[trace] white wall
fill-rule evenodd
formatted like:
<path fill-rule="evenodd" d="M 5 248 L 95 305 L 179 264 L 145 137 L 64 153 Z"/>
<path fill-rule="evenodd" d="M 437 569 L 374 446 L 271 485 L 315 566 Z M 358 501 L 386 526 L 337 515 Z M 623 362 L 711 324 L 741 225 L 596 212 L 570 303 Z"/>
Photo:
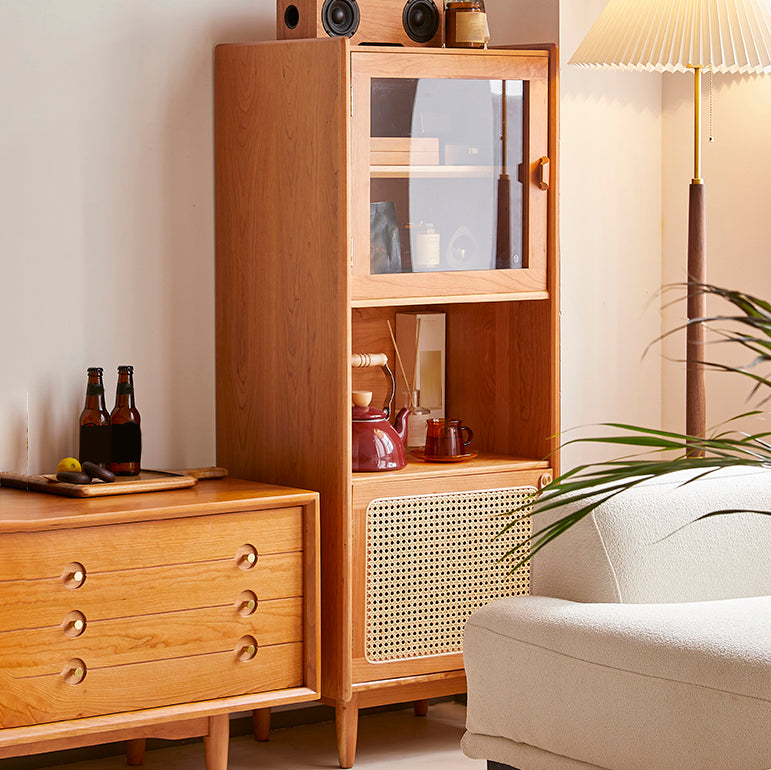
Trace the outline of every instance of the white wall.
<path fill-rule="evenodd" d="M 3 0 L 0 4 L 0 100 L 0 212 L 2 360 L 0 371 L 0 470 L 49 472 L 61 456 L 77 453 L 77 418 L 83 404 L 87 365 L 105 367 L 108 409 L 113 406 L 117 364 L 134 364 L 138 408 L 142 414 L 146 467 L 187 467 L 214 463 L 214 418 L 212 48 L 217 41 L 273 38 L 275 5 L 267 0 L 137 0 L 119 3 L 94 0 Z"/>
<path fill-rule="evenodd" d="M 557 43 L 559 38 L 559 0 L 487 0 L 485 4 L 491 36 L 490 45 L 512 45 L 540 43 Z"/>
<path fill-rule="evenodd" d="M 118 363 L 134 364 L 138 405 L 142 414 L 146 467 L 182 467 L 214 463 L 212 48 L 216 42 L 274 37 L 274 0 L 133 0 L 129 3 L 107 3 L 102 0 L 6 0 L 0 5 L 0 92 L 4 120 L 0 124 L 0 203 L 2 207 L 0 315 L 4 331 L 0 391 L 0 469 L 34 473 L 50 471 L 59 457 L 77 452 L 77 415 L 82 407 L 86 366 L 103 365 L 111 407 Z M 558 40 L 562 47 L 562 115 L 563 425 L 567 428 L 612 418 L 659 424 L 660 372 L 656 356 L 640 361 L 643 349 L 659 333 L 657 306 L 648 304 L 660 284 L 660 79 L 651 75 L 585 73 L 563 65 L 602 8 L 603 0 L 487 0 L 494 43 Z M 566 452 L 565 465 L 587 456 Z"/>
<path fill-rule="evenodd" d="M 566 64 L 604 6 L 606 0 L 566 0 L 560 3 L 561 103 L 562 420 L 565 438 L 599 433 L 592 423 L 618 421 L 657 427 L 661 424 L 661 364 L 658 355 L 643 356 L 647 346 L 660 335 L 660 314 L 657 293 L 661 284 L 661 77 L 653 74 L 582 70 Z M 619 454 L 606 447 L 580 445 L 563 451 L 563 467 Z"/>
<path fill-rule="evenodd" d="M 661 222 L 661 169 L 662 147 L 660 75 L 580 70 L 566 63 L 606 4 L 606 0 L 487 0 L 493 43 L 559 42 L 561 59 L 560 86 L 560 166 L 562 377 L 562 424 L 565 440 L 599 432 L 594 423 L 620 420 L 655 427 L 661 426 L 661 360 L 658 354 L 642 355 L 661 330 L 659 293 L 662 269 Z M 567 447 L 563 452 L 563 467 L 619 454 L 603 446 L 580 445 Z"/>

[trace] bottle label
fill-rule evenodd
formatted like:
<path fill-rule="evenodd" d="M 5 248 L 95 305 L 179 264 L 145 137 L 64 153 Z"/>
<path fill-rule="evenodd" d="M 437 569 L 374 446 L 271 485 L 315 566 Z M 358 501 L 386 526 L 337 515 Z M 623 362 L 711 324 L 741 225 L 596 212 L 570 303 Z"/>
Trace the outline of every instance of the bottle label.
<path fill-rule="evenodd" d="M 139 463 L 141 458 L 141 428 L 137 423 L 112 424 L 112 463 Z"/>
<path fill-rule="evenodd" d="M 86 396 L 100 396 L 104 395 L 104 386 L 96 383 L 87 383 Z"/>
<path fill-rule="evenodd" d="M 426 442 L 427 420 L 431 414 L 427 412 L 424 414 L 416 414 L 410 413 L 407 418 L 408 426 L 407 446 L 410 448 L 420 448 L 424 447 Z"/>
<path fill-rule="evenodd" d="M 486 13 L 482 12 L 462 11 L 458 11 L 456 15 L 456 42 L 461 43 L 469 43 L 486 44 L 489 39 L 489 34 L 487 26 Z"/>
<path fill-rule="evenodd" d="M 117 382 L 116 395 L 134 395 L 134 390 L 133 385 L 127 382 Z"/>
<path fill-rule="evenodd" d="M 79 438 L 79 459 L 81 463 L 88 461 L 105 467 L 109 464 L 111 457 L 111 434 L 109 424 L 103 425 L 84 425 L 80 427 Z"/>

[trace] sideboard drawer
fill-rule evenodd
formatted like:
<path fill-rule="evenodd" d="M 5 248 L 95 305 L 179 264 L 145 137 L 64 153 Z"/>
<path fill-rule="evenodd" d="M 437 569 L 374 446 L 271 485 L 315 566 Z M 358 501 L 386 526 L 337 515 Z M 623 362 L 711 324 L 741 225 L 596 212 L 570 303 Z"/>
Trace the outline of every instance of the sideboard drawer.
<path fill-rule="evenodd" d="M 77 589 L 67 589 L 60 578 L 50 578 L 34 581 L 11 581 L 0 583 L 3 599 L 0 605 L 0 629 L 8 630 L 59 626 L 69 612 L 76 610 L 85 614 L 89 622 L 117 617 L 144 616 L 214 605 L 230 606 L 244 590 L 252 590 L 259 601 L 299 595 L 302 591 L 302 551 L 276 554 L 261 554 L 252 570 L 242 570 L 231 560 L 149 567 L 99 573 L 88 570 L 89 559 L 83 565 L 86 578 Z M 0 630 L 0 651 L 4 647 Z"/>
<path fill-rule="evenodd" d="M 242 545 L 249 541 L 259 553 L 278 553 L 302 550 L 302 510 L 299 506 L 281 509 L 184 518 L 184 526 L 175 518 L 152 521 L 88 527 L 84 526 L 64 537 L 60 531 L 5 533 L 0 540 L 0 582 L 18 580 L 31 581 L 49 578 L 63 580 L 63 569 L 73 562 L 87 563 L 88 572 L 110 572 L 149 566 L 232 560 Z"/>
<path fill-rule="evenodd" d="M 303 631 L 304 591 L 303 516 L 300 506 L 278 509 L 217 514 L 39 532 L 9 533 L 0 539 L 0 660 L 0 724 L 6 728 L 301 686 L 304 679 Z"/>

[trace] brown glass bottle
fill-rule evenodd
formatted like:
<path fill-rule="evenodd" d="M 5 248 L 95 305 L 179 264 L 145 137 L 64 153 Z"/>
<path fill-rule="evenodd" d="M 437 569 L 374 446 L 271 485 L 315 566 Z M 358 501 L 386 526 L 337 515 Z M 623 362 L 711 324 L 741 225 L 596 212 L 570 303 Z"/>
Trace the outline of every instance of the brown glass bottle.
<path fill-rule="evenodd" d="M 103 369 L 99 367 L 89 367 L 84 408 L 79 419 L 79 449 L 78 456 L 81 463 L 88 461 L 105 468 L 109 466 L 111 459 L 111 442 L 110 415 L 106 408 L 103 381 Z"/>
<path fill-rule="evenodd" d="M 110 470 L 117 475 L 122 476 L 138 475 L 140 471 L 141 445 L 140 415 L 135 405 L 133 374 L 133 366 L 119 366 L 115 405 L 110 415 L 111 423 L 112 453 L 112 460 L 110 464 Z"/>

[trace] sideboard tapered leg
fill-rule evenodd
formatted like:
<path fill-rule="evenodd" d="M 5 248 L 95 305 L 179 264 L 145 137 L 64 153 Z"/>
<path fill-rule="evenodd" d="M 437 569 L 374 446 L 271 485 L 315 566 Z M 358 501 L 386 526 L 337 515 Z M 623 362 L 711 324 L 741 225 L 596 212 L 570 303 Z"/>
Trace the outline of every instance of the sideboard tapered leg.
<path fill-rule="evenodd" d="M 206 770 L 227 770 L 229 745 L 229 714 L 222 714 L 209 717 L 209 734 L 204 737 L 204 743 Z"/>
<path fill-rule="evenodd" d="M 261 708 L 259 709 L 254 709 L 252 713 L 253 727 L 253 732 L 255 740 L 260 741 L 268 741 L 269 737 L 271 720 L 271 708 Z"/>
<path fill-rule="evenodd" d="M 126 741 L 126 754 L 127 764 L 130 766 L 140 766 L 144 764 L 145 746 L 146 742 L 144 738 L 138 738 L 136 739 L 131 739 Z"/>
<path fill-rule="evenodd" d="M 341 768 L 351 768 L 355 760 L 358 724 L 358 698 L 355 694 L 350 701 L 344 703 L 340 702 L 336 704 L 336 729 L 339 763 Z"/>

